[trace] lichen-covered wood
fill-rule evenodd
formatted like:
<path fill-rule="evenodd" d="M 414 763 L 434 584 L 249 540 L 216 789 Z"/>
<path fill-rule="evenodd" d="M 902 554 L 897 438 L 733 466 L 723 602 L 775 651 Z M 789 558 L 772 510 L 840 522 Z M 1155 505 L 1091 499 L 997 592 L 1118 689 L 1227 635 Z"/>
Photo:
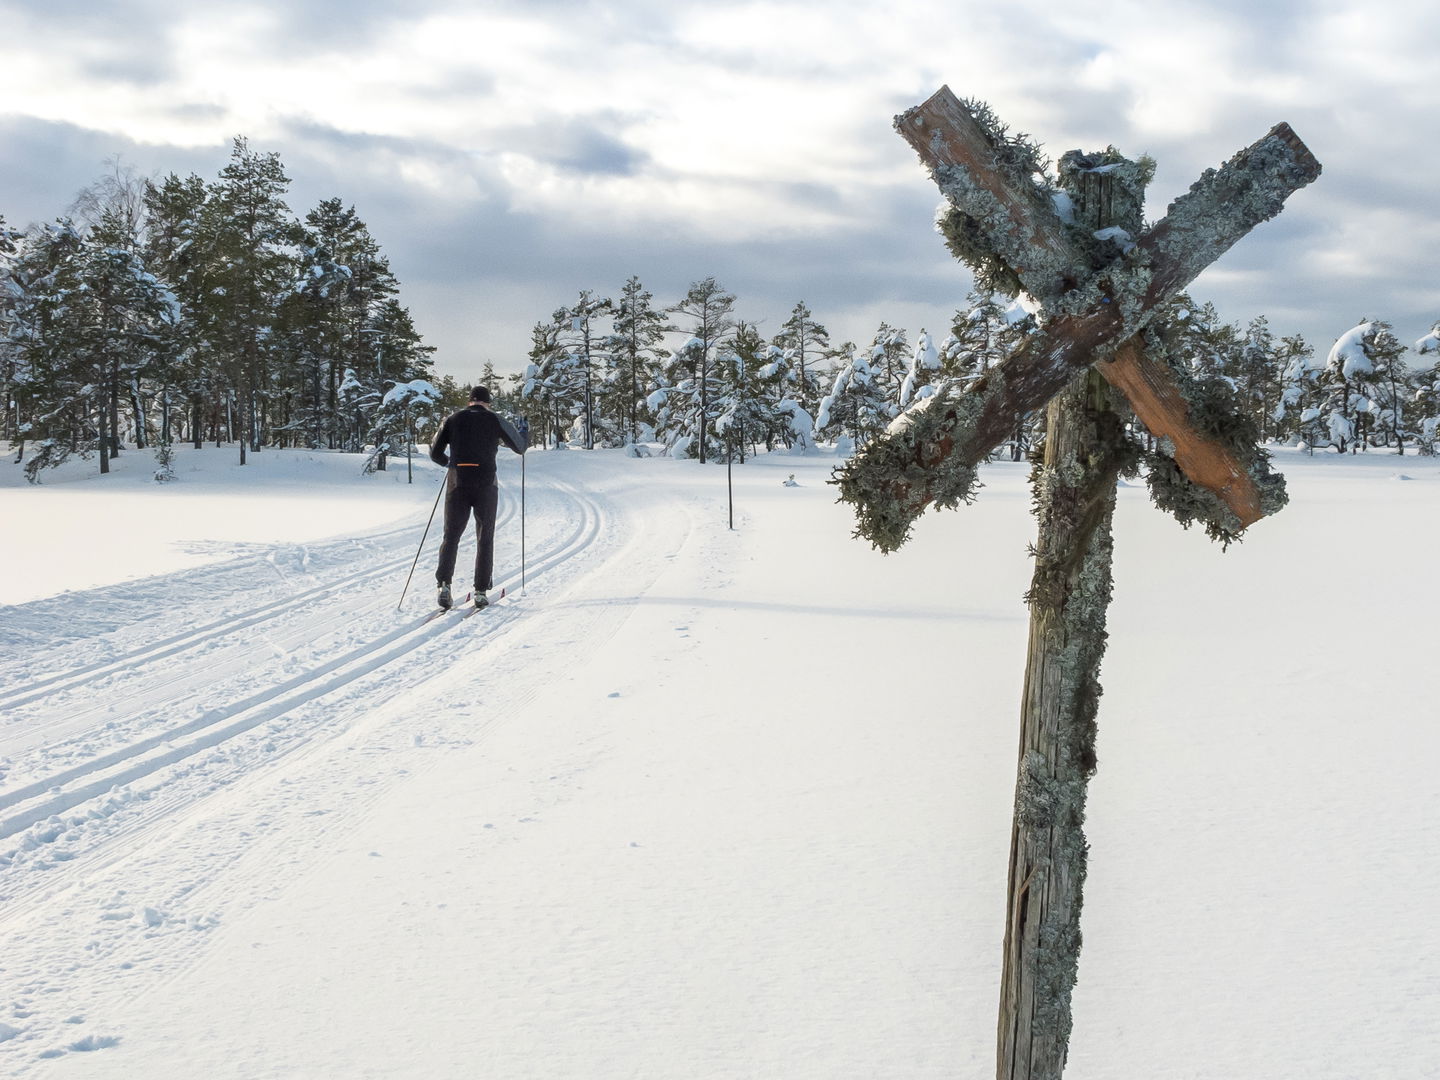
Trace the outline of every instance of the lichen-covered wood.
<path fill-rule="evenodd" d="M 1121 349 L 1120 358 L 1134 349 L 1147 366 L 1168 366 L 1186 419 L 1186 427 L 1177 433 L 1153 432 L 1162 436 L 1157 446 L 1143 455 L 1146 479 L 1154 505 L 1175 517 L 1186 528 L 1199 523 L 1212 539 L 1225 545 L 1235 541 L 1252 521 L 1278 513 L 1289 501 L 1284 477 L 1272 470 L 1270 453 L 1263 448 L 1257 423 L 1238 405 L 1231 382 L 1219 375 L 1203 379 L 1169 354 L 1162 336 L 1152 327 Z M 1205 437 L 1206 461 L 1203 467 L 1216 471 L 1204 485 L 1193 479 L 1202 467 L 1194 455 L 1194 445 L 1186 442 L 1189 433 L 1199 433 Z M 1115 385 L 1113 365 L 1104 362 L 1096 368 Z M 1218 468 L 1224 466 L 1232 480 L 1228 486 Z"/>
<path fill-rule="evenodd" d="M 1126 434 L 1114 391 L 1093 372 L 1080 375 L 1050 404 L 1044 460 L 1033 477 L 1038 528 L 1031 590 L 1029 650 L 1022 698 L 1020 751 L 1010 859 L 1007 918 L 997 1039 L 998 1080 L 1058 1080 L 1064 1067 L 1071 1029 L 1071 995 L 1076 981 L 1081 944 L 1080 922 L 1087 847 L 1083 829 L 1088 782 L 1096 766 L 1096 718 L 1100 694 L 1099 669 L 1106 643 L 1106 615 L 1111 594 L 1112 522 L 1118 476 L 1136 468 L 1136 448 Z"/>
<path fill-rule="evenodd" d="M 1188 487 L 1200 489 L 1190 496 L 1206 507 L 1181 520 L 1186 524 L 1195 519 L 1212 520 L 1228 539 L 1233 539 L 1248 526 L 1284 506 L 1284 498 L 1265 497 L 1276 490 L 1283 496 L 1284 478 L 1268 471 L 1269 455 L 1258 458 L 1235 447 L 1214 427 L 1201 422 L 1182 387 L 1186 375 L 1150 357 L 1139 337 L 1128 339 L 1110 360 L 1096 366 L 1101 375 L 1131 401 L 1144 403 L 1135 412 L 1144 415 L 1147 430 L 1173 447 L 1168 456 Z"/>
<path fill-rule="evenodd" d="M 1127 432 L 1125 402 L 1094 368 L 1075 377 L 1048 405 L 1043 459 L 1036 467 L 1031 481 L 1038 528 L 1029 603 L 1030 629 L 1021 713 L 1021 738 L 1012 833 L 1001 995 L 997 1034 L 998 1080 L 1059 1080 L 1067 1057 L 1072 1018 L 1071 995 L 1077 978 L 1081 941 L 1080 921 L 1087 850 L 1083 829 L 1088 782 L 1096 766 L 1096 721 L 1111 588 L 1112 526 L 1118 476 L 1136 471 L 1140 448 Z M 1060 182 L 1075 201 L 1077 217 L 1098 229 L 1135 227 L 1149 170 L 1111 151 L 1101 155 L 1067 154 L 1061 163 Z"/>
<path fill-rule="evenodd" d="M 1142 231 L 1143 192 L 1154 163 L 1128 160 L 1113 150 L 1063 155 L 1056 178 L 1046 178 L 1038 147 L 1023 136 L 1011 137 L 983 104 L 959 102 L 946 88 L 897 120 L 895 125 L 925 160 L 950 206 L 938 223 L 947 243 L 984 285 L 1027 290 L 1042 302 L 1042 329 L 969 389 L 947 387 L 904 416 L 836 475 L 842 498 L 856 507 L 857 532 L 887 552 L 905 543 L 915 518 L 929 505 L 951 506 L 973 498 L 979 485 L 976 468 L 1025 414 L 1044 404 L 1048 410 L 1044 456 L 1033 477 L 1039 531 L 1029 603 L 1031 615 L 1013 829 L 997 1050 L 998 1080 L 1060 1080 L 1068 1052 L 1087 849 L 1083 829 L 1088 781 L 1096 766 L 1096 725 L 1111 583 L 1112 527 L 1117 477 L 1137 472 L 1143 456 L 1154 501 L 1184 524 L 1203 523 L 1212 538 L 1229 543 L 1249 524 L 1285 505 L 1284 486 L 1220 380 L 1197 379 L 1169 355 L 1157 321 L 1189 281 L 1255 225 L 1279 212 L 1287 196 L 1319 175 L 1319 165 L 1285 124 L 1196 182 L 1155 228 Z M 1127 403 L 1158 438 L 1159 448 L 1144 452 L 1127 429 Z"/>
<path fill-rule="evenodd" d="M 1208 265 L 1256 225 L 1278 213 L 1287 197 L 1319 176 L 1319 164 L 1287 125 L 1280 125 L 1218 169 L 1208 170 L 1168 211 L 1167 217 L 1097 268 L 1096 247 L 1056 210 L 1056 189 L 1033 176 L 1037 160 L 1007 143 L 987 111 L 959 101 L 944 87 L 925 104 L 897 118 L 896 127 L 928 165 L 937 184 L 962 215 L 968 243 L 997 261 L 1044 304 L 1042 329 L 964 395 L 948 395 L 929 401 L 925 416 L 898 426 L 836 472 L 841 498 L 856 507 L 858 534 L 887 552 L 904 543 L 916 518 L 932 503 L 947 507 L 974 495 L 974 468 L 1005 440 L 1023 416 L 1043 407 L 1077 372 L 1112 356 Z M 1181 467 L 1190 481 L 1213 494 L 1196 502 L 1218 507 L 1226 534 L 1241 531 L 1266 504 L 1248 490 L 1263 483 L 1260 475 L 1238 480 L 1230 474 L 1235 462 L 1207 431 L 1189 423 L 1189 412 L 1172 407 L 1185 396 L 1167 365 L 1149 363 L 1142 354 L 1113 375 L 1138 391 L 1129 403 L 1151 430 L 1185 433 Z"/>
<path fill-rule="evenodd" d="M 1024 136 L 1011 136 L 982 102 L 961 102 L 944 86 L 923 104 L 895 118 L 895 128 L 920 154 L 956 213 L 945 228 L 950 249 L 983 279 L 1013 295 L 1022 287 L 1043 303 L 1054 300 L 1076 284 L 1072 245 L 1042 175 L 1044 164 L 1037 147 Z"/>

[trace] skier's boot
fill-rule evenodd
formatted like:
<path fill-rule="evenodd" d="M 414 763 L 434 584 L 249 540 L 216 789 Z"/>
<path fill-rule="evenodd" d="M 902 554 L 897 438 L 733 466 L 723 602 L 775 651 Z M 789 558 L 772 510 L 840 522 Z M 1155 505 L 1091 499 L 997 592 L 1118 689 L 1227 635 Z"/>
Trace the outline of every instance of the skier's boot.
<path fill-rule="evenodd" d="M 485 590 L 477 588 L 474 592 L 473 597 L 475 609 L 480 609 L 486 607 L 489 602 Z"/>
<path fill-rule="evenodd" d="M 439 607 L 443 610 L 447 610 L 452 607 L 452 598 L 450 586 L 449 582 L 441 582 L 438 586 L 438 595 L 437 600 Z"/>

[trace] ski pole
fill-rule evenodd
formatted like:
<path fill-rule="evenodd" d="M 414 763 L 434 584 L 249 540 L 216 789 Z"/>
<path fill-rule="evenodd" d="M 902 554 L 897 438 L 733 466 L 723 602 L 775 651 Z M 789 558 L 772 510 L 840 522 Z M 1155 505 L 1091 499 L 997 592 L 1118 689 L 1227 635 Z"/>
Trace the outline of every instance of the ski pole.
<path fill-rule="evenodd" d="M 422 538 L 411 567 L 397 607 L 397 612 L 402 605 L 420 555 L 430 527 L 438 507 L 441 495 L 444 491 L 446 486 L 445 478 L 442 478 L 432 511 L 424 531 Z"/>
<path fill-rule="evenodd" d="M 522 452 L 522 488 L 521 493 L 522 527 L 522 595 L 525 595 L 526 575 L 526 489 L 525 480 L 526 476 L 525 453 Z"/>

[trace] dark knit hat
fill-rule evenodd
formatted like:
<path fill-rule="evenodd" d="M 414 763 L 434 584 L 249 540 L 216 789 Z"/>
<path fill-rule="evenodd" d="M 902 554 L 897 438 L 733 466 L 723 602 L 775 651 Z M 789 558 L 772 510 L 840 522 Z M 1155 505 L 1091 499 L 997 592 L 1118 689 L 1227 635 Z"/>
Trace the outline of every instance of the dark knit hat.
<path fill-rule="evenodd" d="M 470 393 L 469 398 L 470 402 L 490 403 L 492 399 L 491 391 L 486 387 L 482 386 L 475 386 Z"/>

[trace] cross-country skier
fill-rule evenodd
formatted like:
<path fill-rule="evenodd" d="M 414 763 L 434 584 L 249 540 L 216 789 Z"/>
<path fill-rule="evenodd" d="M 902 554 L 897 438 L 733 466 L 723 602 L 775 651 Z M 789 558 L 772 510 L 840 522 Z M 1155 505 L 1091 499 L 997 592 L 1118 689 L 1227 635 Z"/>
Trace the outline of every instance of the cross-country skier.
<path fill-rule="evenodd" d="M 477 528 L 477 550 L 473 592 L 476 607 L 484 607 L 489 602 L 485 591 L 492 588 L 494 537 L 498 500 L 498 490 L 495 459 L 501 441 L 517 454 L 523 454 L 528 444 L 528 433 L 523 422 L 519 430 L 491 410 L 491 390 L 477 385 L 470 393 L 468 407 L 446 418 L 431 446 L 430 456 L 437 464 L 448 467 L 444 530 L 437 571 L 438 603 L 444 610 L 452 606 L 451 582 L 459 541 L 473 514 Z"/>

